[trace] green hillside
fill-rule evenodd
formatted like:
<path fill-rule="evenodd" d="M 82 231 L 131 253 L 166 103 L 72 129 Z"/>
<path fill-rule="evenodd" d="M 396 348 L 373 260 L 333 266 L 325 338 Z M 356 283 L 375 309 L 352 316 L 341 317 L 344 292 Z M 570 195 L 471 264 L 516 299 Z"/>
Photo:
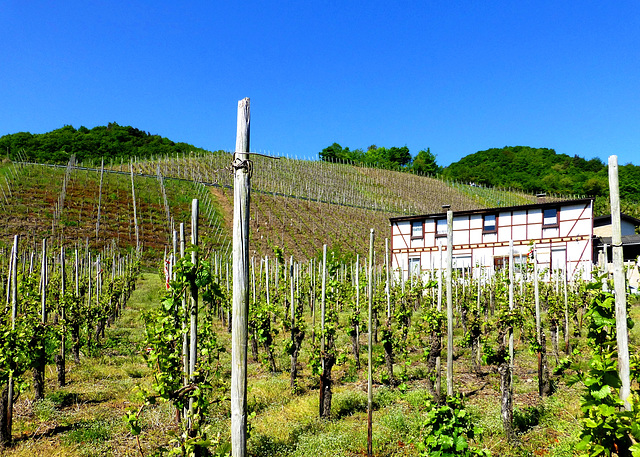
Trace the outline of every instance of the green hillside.
<path fill-rule="evenodd" d="M 115 240 L 120 245 L 135 246 L 135 229 L 130 174 L 133 167 L 141 242 L 150 257 L 160 256 L 180 222 L 189 223 L 190 200 L 195 197 L 202 201 L 205 233 L 210 246 L 225 253 L 229 252 L 233 205 L 231 154 L 219 151 L 213 153 L 113 123 L 105 127 L 75 129 L 70 125 L 41 136 L 22 133 L 3 136 L 0 142 L 13 160 L 5 159 L 0 169 L 0 206 L 3 210 L 0 240 L 7 244 L 16 232 L 35 241 L 43 237 L 54 237 L 64 243 L 84 243 L 98 249 Z M 588 160 L 556 154 L 554 150 L 515 147 L 481 151 L 447 167 L 444 180 L 407 172 L 328 161 L 310 161 L 252 155 L 251 245 L 254 256 L 270 255 L 277 249 L 300 260 L 316 256 L 324 244 L 337 251 L 364 254 L 368 247 L 368 232 L 373 227 L 376 232 L 376 249 L 384 250 L 384 238 L 388 237 L 388 217 L 401 215 L 440 213 L 444 204 L 458 210 L 526 204 L 535 201 L 534 191 L 569 194 L 574 193 L 597 195 L 596 214 L 608 212 L 606 168 L 599 159 Z M 629 164 L 619 168 L 624 211 L 638 217 L 639 167 Z M 72 155 L 87 168 L 64 167 Z M 58 168 L 20 164 L 34 162 L 59 163 Z M 100 191 L 100 163 L 103 156 L 105 160 L 104 184 Z M 99 208 L 101 213 L 100 229 L 96 234 L 96 224 Z"/>
<path fill-rule="evenodd" d="M 73 154 L 78 162 L 95 162 L 99 163 L 102 158 L 107 162 L 123 160 L 127 162 L 134 157 L 144 158 L 153 156 L 182 154 L 189 151 L 201 151 L 201 149 L 186 143 L 174 142 L 166 138 L 128 126 L 121 126 L 114 122 L 104 126 L 99 126 L 89 129 L 83 126 L 77 129 L 70 125 L 42 134 L 32 134 L 28 132 L 20 132 L 0 137 L 0 151 L 13 160 L 21 160 L 40 163 L 66 164 Z"/>
<path fill-rule="evenodd" d="M 608 212 L 608 168 L 598 157 L 588 160 L 577 156 L 571 157 L 565 154 L 558 154 L 553 149 L 516 146 L 515 147 L 493 148 L 471 154 L 445 168 L 443 174 L 446 178 L 486 185 L 511 188 L 533 193 L 538 192 L 594 196 L 598 198 L 597 207 L 600 212 Z M 620 194 L 627 212 L 640 215 L 640 167 L 629 163 L 619 165 Z"/>

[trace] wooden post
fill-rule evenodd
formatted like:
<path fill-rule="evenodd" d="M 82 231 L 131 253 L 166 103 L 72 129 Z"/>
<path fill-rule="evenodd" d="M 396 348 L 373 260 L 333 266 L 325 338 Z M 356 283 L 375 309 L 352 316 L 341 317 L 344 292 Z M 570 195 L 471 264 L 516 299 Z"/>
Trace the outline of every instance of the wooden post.
<path fill-rule="evenodd" d="M 322 368 L 324 371 L 324 362 L 325 340 L 324 330 L 325 324 L 325 316 L 326 294 L 326 276 L 327 268 L 326 264 L 327 254 L 327 246 L 325 243 L 323 247 L 322 280 L 321 287 L 321 337 L 320 335 Z M 321 392 L 323 391 L 321 385 Z M 322 403 L 320 407 L 322 408 Z"/>
<path fill-rule="evenodd" d="M 565 348 L 565 352 L 568 356 L 570 353 L 570 343 L 569 334 L 570 330 L 569 317 L 568 289 L 567 279 L 566 262 L 563 270 L 562 268 L 562 276 L 564 304 L 564 332 Z"/>
<path fill-rule="evenodd" d="M 198 289 L 194 282 L 191 286 L 190 309 L 190 330 L 189 353 L 189 382 L 194 383 L 194 375 L 197 356 L 197 330 L 198 308 Z M 191 243 L 193 247 L 198 247 L 199 200 L 198 199 L 192 199 L 191 227 Z M 191 252 L 191 261 L 193 265 L 197 265 L 198 261 L 198 256 L 195 250 Z M 193 397 L 189 398 L 189 411 L 193 416 Z M 189 417 L 190 426 L 193 417 Z"/>
<path fill-rule="evenodd" d="M 187 326 L 187 320 L 189 316 L 189 311 L 186 303 L 186 293 L 181 296 L 181 308 L 182 314 L 181 319 L 183 332 L 182 345 L 182 356 L 183 378 L 183 386 L 187 386 L 189 383 L 189 342 L 190 338 Z M 185 238 L 185 230 L 184 223 L 179 223 L 179 240 L 180 258 L 182 259 L 185 254 L 186 243 Z M 183 416 L 186 417 L 189 409 L 186 405 L 183 410 Z"/>
<path fill-rule="evenodd" d="M 47 291 L 47 285 L 48 281 L 47 270 L 48 263 L 47 262 L 47 247 L 46 238 L 44 238 L 42 242 L 42 254 L 41 277 L 41 321 L 44 325 L 47 319 L 46 307 Z"/>
<path fill-rule="evenodd" d="M 372 266 L 373 262 L 374 229 L 371 229 L 370 234 L 370 246 L 368 268 L 368 338 L 368 391 L 368 423 L 367 446 L 367 456 L 372 457 L 372 411 L 373 410 L 372 397 L 372 335 L 373 291 L 373 270 Z"/>
<path fill-rule="evenodd" d="M 133 166 L 134 165 L 130 164 L 130 171 L 132 191 L 133 206 L 134 218 L 134 224 L 136 239 L 136 254 L 138 255 L 140 254 L 139 249 L 140 251 L 139 231 L 137 217 L 137 213 L 135 193 Z"/>
<path fill-rule="evenodd" d="M 232 457 L 245 457 L 247 453 L 247 340 L 248 332 L 249 284 L 249 225 L 250 191 L 250 164 L 248 155 L 250 140 L 250 100 L 246 98 L 238 102 L 237 121 L 237 131 L 234 166 L 234 208 L 233 231 L 233 279 L 232 320 L 231 414 Z"/>
<path fill-rule="evenodd" d="M 537 340 L 538 344 L 541 344 L 541 315 L 540 304 L 539 287 L 539 283 L 537 261 L 537 248 L 534 242 L 533 248 L 534 280 L 534 298 L 535 302 L 536 324 L 536 330 Z"/>
<path fill-rule="evenodd" d="M 60 341 L 60 353 L 56 357 L 56 362 L 58 373 L 58 383 L 59 387 L 64 387 L 66 384 L 66 368 L 65 364 L 66 348 L 66 306 L 64 302 L 64 298 L 66 291 L 65 268 L 65 256 L 64 247 L 62 247 L 60 254 L 61 287 L 61 297 L 63 298 L 60 315 L 61 330 Z"/>
<path fill-rule="evenodd" d="M 103 183 L 104 165 L 104 158 L 102 158 L 101 165 L 100 175 L 99 194 L 99 198 L 97 211 L 96 228 L 96 247 L 98 246 L 99 232 L 100 221 L 101 213 L 101 199 Z"/>
<path fill-rule="evenodd" d="M 452 284 L 453 254 L 453 212 L 450 210 L 447 211 L 447 266 L 446 281 L 447 315 L 447 396 L 453 396 L 453 307 Z"/>
<path fill-rule="evenodd" d="M 290 386 L 293 392 L 295 392 L 296 361 L 297 357 L 293 354 L 296 349 L 295 336 L 296 338 L 295 319 L 295 310 L 294 279 L 294 264 L 293 255 L 290 258 L 290 295 L 290 323 L 291 331 L 290 329 L 292 349 L 290 357 L 291 365 L 291 371 Z"/>
<path fill-rule="evenodd" d="M 510 313 L 514 308 L 514 263 L 513 240 L 509 240 L 509 285 L 508 289 L 509 297 L 509 307 Z M 510 387 L 511 389 L 513 378 L 514 356 L 514 337 L 513 328 L 510 328 L 508 333 L 509 343 L 509 354 L 510 378 Z"/>
<path fill-rule="evenodd" d="M 440 313 L 442 310 L 442 306 L 443 286 L 442 282 L 443 264 L 443 248 L 442 244 L 439 244 L 439 266 L 437 279 L 438 283 L 437 297 L 436 310 Z M 439 354 L 436 359 L 436 368 L 435 366 L 436 373 L 435 392 L 437 397 L 440 398 L 441 392 L 441 357 Z M 442 341 L 442 336 L 439 336 L 440 344 Z"/>
<path fill-rule="evenodd" d="M 11 258 L 12 267 L 11 272 L 11 323 L 12 331 L 15 331 L 15 327 L 17 315 L 17 286 L 18 251 L 19 235 L 15 235 Z M 11 441 L 12 427 L 13 409 L 14 383 L 13 372 L 10 372 L 8 382 L 7 413 L 7 429 L 9 442 Z M 12 367 L 15 363 L 11 359 L 10 366 Z"/>
<path fill-rule="evenodd" d="M 390 287 L 391 289 L 389 266 L 390 268 L 389 259 L 389 240 L 387 237 L 385 240 L 385 259 L 386 281 L 386 287 L 387 309 L 387 319 L 390 319 L 391 315 L 391 310 Z M 411 275 L 411 272 L 408 273 Z"/>
<path fill-rule="evenodd" d="M 621 381 L 620 398 L 624 401 L 626 410 L 632 410 L 629 402 L 630 390 L 630 367 L 628 341 L 627 316 L 626 307 L 625 278 L 623 260 L 623 252 L 621 234 L 620 201 L 619 197 L 618 164 L 617 156 L 611 155 L 608 160 L 612 229 L 612 248 L 614 285 L 616 313 L 616 324 L 618 355 L 618 368 Z"/>
<path fill-rule="evenodd" d="M 324 417 L 325 409 L 325 357 L 325 322 L 326 288 L 326 272 L 327 246 L 325 243 L 323 247 L 322 282 L 321 299 L 321 315 L 320 352 L 322 373 L 320 379 L 319 408 L 319 417 Z"/>

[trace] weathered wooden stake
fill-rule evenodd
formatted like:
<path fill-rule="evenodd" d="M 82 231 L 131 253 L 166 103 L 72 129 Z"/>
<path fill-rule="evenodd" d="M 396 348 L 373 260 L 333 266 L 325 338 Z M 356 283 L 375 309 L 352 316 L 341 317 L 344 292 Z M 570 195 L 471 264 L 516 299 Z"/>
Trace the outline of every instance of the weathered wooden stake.
<path fill-rule="evenodd" d="M 100 222 L 101 212 L 101 199 L 103 183 L 104 167 L 104 158 L 102 158 L 101 165 L 100 175 L 99 194 L 99 198 L 97 211 L 96 228 L 96 246 L 98 245 L 99 233 Z"/>
<path fill-rule="evenodd" d="M 197 354 L 197 339 L 198 299 L 198 289 L 194 282 L 191 286 L 190 308 L 189 306 L 190 316 L 190 330 L 189 353 L 189 382 L 193 384 Z M 193 247 L 198 247 L 199 204 L 198 199 L 192 199 L 191 227 L 191 243 Z M 193 265 L 197 265 L 198 261 L 198 257 L 197 253 L 194 249 L 191 253 L 191 261 Z M 193 415 L 193 396 L 189 400 L 189 411 Z M 191 424 L 191 416 L 190 418 L 190 426 Z"/>
<path fill-rule="evenodd" d="M 509 285 L 508 289 L 509 297 L 509 309 L 511 313 L 514 308 L 514 257 L 513 240 L 509 240 L 509 245 Z M 514 356 L 514 334 L 513 329 L 511 326 L 508 333 L 509 343 L 509 354 L 510 378 L 510 389 L 511 389 L 513 378 Z"/>
<path fill-rule="evenodd" d="M 447 211 L 447 262 L 446 285 L 447 311 L 447 396 L 453 396 L 453 306 L 452 283 L 453 257 L 453 212 L 450 210 Z"/>
<path fill-rule="evenodd" d="M 389 240 L 387 237 L 385 240 L 385 259 L 386 281 L 386 285 L 385 287 L 386 291 L 387 305 L 387 319 L 390 319 L 391 315 L 391 304 L 390 291 L 391 287 L 390 280 L 390 274 L 389 267 L 390 269 L 389 256 Z M 411 272 L 408 273 L 411 275 Z"/>
<path fill-rule="evenodd" d="M 12 285 L 11 290 L 11 321 L 12 331 L 14 331 L 17 317 L 17 288 L 18 284 L 17 280 L 18 256 L 18 251 L 19 235 L 15 235 L 11 258 L 12 267 L 11 274 L 11 281 Z M 13 408 L 14 380 L 12 371 L 10 372 L 8 382 L 7 413 L 7 428 L 9 441 L 11 441 L 12 428 Z M 13 368 L 14 361 L 12 359 L 9 366 Z"/>
<path fill-rule="evenodd" d="M 66 384 L 66 368 L 65 364 L 66 348 L 66 306 L 63 300 L 61 305 L 60 316 L 61 333 L 60 336 L 60 352 L 56 357 L 56 362 L 58 373 L 58 383 L 59 387 L 64 387 Z M 65 257 L 64 247 L 62 247 L 60 254 L 61 287 L 60 294 L 64 298 L 66 292 Z"/>
<path fill-rule="evenodd" d="M 231 395 L 231 429 L 232 457 L 245 457 L 247 453 L 247 349 L 249 292 L 248 276 L 249 260 L 249 216 L 250 194 L 250 164 L 248 157 L 250 138 L 250 100 L 246 98 L 238 102 L 236 146 L 235 150 L 234 171 L 234 208 L 233 231 L 233 289 Z"/>
<path fill-rule="evenodd" d="M 618 368 L 621 381 L 620 398 L 624 401 L 626 410 L 632 410 L 629 402 L 630 390 L 630 367 L 628 341 L 627 316 L 626 307 L 625 279 L 621 233 L 620 204 L 618 174 L 618 163 L 617 156 L 613 155 L 608 159 L 612 230 L 612 248 L 614 285 L 616 313 L 616 324 L 618 355 Z"/>
<path fill-rule="evenodd" d="M 368 268 L 368 338 L 368 394 L 368 422 L 367 445 L 367 456 L 372 457 L 372 414 L 373 410 L 372 395 L 372 339 L 373 326 L 372 325 L 373 303 L 373 270 L 372 266 L 373 262 L 374 229 L 371 229 L 370 234 L 370 246 Z"/>
<path fill-rule="evenodd" d="M 133 207 L 134 224 L 136 240 L 136 254 L 139 255 L 140 253 L 140 247 L 139 232 L 137 216 L 137 211 L 135 193 L 133 166 L 134 165 L 130 164 L 130 171 L 132 191 Z"/>

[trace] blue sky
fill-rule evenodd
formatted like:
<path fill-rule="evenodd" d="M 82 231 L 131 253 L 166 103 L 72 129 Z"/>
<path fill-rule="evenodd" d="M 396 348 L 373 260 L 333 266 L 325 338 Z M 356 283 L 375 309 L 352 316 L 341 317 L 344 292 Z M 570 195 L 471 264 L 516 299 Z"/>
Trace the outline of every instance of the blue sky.
<path fill-rule="evenodd" d="M 234 148 L 237 100 L 251 97 L 251 150 L 314 160 L 320 150 L 334 142 L 353 148 L 408 146 L 413 155 L 428 146 L 443 166 L 477 151 L 511 144 L 553 148 L 559 153 L 606 159 L 616 153 L 620 163 L 640 163 L 640 3 L 636 1 L 518 1 L 366 1 L 285 2 L 149 1 L 44 1 L 4 0 L 0 6 L 0 135 L 22 131 L 41 134 L 67 124 L 90 127 L 115 122 L 213 150 Z"/>

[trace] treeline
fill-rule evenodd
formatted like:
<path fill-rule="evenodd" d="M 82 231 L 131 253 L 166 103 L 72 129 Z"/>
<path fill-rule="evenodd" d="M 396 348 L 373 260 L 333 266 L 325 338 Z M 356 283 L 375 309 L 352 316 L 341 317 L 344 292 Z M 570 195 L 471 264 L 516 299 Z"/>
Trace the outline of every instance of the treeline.
<path fill-rule="evenodd" d="M 435 175 L 441 172 L 441 168 L 437 165 L 435 155 L 431 153 L 429 148 L 419 151 L 415 158 L 411 156 L 408 146 L 387 148 L 374 145 L 369 146 L 365 152 L 363 149 L 356 149 L 352 150 L 348 147 L 343 148 L 339 143 L 334 143 L 323 150 L 318 154 L 321 160 L 334 163 L 338 162 L 372 166 L 391 170 L 408 171 L 429 175 Z"/>
<path fill-rule="evenodd" d="M 443 177 L 459 181 L 497 187 L 511 188 L 528 192 L 542 192 L 560 194 L 575 194 L 602 197 L 608 196 L 608 167 L 598 158 L 587 160 L 576 155 L 572 157 L 565 154 L 557 154 L 553 149 L 517 146 L 513 147 L 494 148 L 469 155 L 443 169 Z M 632 164 L 619 165 L 620 196 L 623 200 L 640 202 L 640 167 Z"/>
<path fill-rule="evenodd" d="M 71 155 L 75 155 L 78 162 L 89 161 L 99 162 L 101 158 L 128 161 L 130 157 L 147 158 L 153 156 L 159 156 L 181 154 L 185 152 L 203 150 L 189 144 L 180 142 L 176 143 L 166 138 L 146 132 L 130 126 L 121 126 L 114 122 L 104 126 L 99 126 L 89 129 L 83 126 L 77 129 L 70 125 L 42 134 L 32 134 L 28 132 L 21 132 L 7 135 L 0 137 L 0 154 L 6 155 L 13 160 L 21 159 L 41 163 L 53 163 L 62 164 L 67 163 Z"/>

